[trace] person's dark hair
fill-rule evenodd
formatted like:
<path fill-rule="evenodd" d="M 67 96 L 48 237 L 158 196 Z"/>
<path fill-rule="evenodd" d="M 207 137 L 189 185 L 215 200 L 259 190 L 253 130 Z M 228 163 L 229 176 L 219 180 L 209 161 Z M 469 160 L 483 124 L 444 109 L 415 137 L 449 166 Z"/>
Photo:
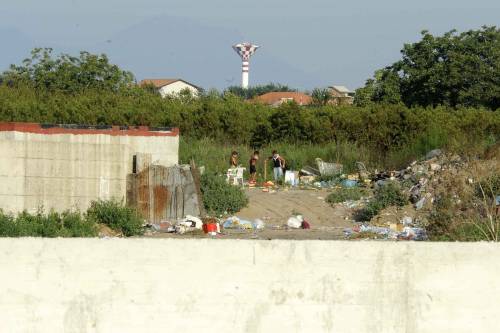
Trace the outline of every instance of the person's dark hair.
<path fill-rule="evenodd" d="M 231 155 L 237 155 L 239 154 L 235 151 L 232 151 Z"/>
<path fill-rule="evenodd" d="M 254 150 L 254 155 L 259 155 L 259 151 L 257 149 L 255 152 Z"/>
<path fill-rule="evenodd" d="M 275 154 L 277 154 L 277 152 L 278 151 L 274 150 L 272 152 L 273 156 Z"/>

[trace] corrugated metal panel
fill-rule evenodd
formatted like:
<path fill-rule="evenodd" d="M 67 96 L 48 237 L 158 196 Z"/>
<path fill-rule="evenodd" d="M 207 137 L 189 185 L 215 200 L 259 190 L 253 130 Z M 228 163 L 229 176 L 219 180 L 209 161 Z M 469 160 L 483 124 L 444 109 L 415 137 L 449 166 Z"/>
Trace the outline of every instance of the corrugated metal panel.
<path fill-rule="evenodd" d="M 183 218 L 187 215 L 191 215 L 200 216 L 201 199 L 189 166 L 176 166 L 167 168 L 163 166 L 151 166 L 136 174 L 132 174 L 128 176 L 127 193 L 127 204 L 136 207 L 146 219 L 152 223 L 158 223 L 164 220 L 171 220 Z"/>

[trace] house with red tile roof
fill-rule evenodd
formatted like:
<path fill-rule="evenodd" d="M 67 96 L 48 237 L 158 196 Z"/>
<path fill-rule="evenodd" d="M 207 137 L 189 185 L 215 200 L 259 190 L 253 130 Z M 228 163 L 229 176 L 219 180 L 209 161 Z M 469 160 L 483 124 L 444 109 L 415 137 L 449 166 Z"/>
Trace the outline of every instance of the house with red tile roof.
<path fill-rule="evenodd" d="M 273 106 L 278 106 L 284 103 L 292 102 L 292 101 L 302 106 L 311 104 L 312 100 L 311 96 L 298 92 L 270 92 L 256 97 L 253 100 L 253 101 Z"/>

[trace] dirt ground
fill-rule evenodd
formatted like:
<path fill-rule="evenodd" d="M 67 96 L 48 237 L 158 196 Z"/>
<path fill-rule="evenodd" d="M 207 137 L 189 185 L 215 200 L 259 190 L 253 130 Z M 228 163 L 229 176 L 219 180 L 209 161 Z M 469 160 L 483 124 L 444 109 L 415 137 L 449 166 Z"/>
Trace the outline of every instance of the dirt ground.
<path fill-rule="evenodd" d="M 263 192 L 261 188 L 251 188 L 245 190 L 249 198 L 249 205 L 236 215 L 239 218 L 252 221 L 259 218 L 265 222 L 266 228 L 260 231 L 225 229 L 223 233 L 214 237 L 224 239 L 319 239 L 324 240 L 343 239 L 343 229 L 353 225 L 352 216 L 352 210 L 338 204 L 333 207 L 325 201 L 329 191 L 324 189 L 318 190 L 288 189 L 284 188 L 269 192 Z M 301 214 L 311 225 L 311 229 L 306 230 L 286 228 L 287 219 L 294 214 Z M 172 238 L 178 238 L 209 237 L 200 232 L 181 235 L 176 234 L 156 233 L 149 237 Z"/>

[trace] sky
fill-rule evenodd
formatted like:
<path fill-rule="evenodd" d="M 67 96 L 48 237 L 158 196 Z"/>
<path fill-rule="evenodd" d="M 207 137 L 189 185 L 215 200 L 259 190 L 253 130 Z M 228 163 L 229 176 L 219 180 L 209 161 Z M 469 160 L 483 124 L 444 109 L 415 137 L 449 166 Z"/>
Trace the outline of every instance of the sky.
<path fill-rule="evenodd" d="M 0 70 L 6 70 L 11 63 L 19 64 L 33 47 L 52 47 L 57 52 L 76 54 L 81 50 L 107 54 L 112 62 L 134 73 L 138 81 L 144 78 L 181 78 L 207 89 L 213 88 L 222 89 L 230 85 L 239 85 L 241 78 L 241 60 L 230 45 L 246 41 L 261 46 L 250 60 L 250 84 L 281 83 L 303 90 L 334 85 L 344 85 L 353 90 L 363 85 L 375 70 L 389 65 L 400 58 L 400 51 L 404 44 L 417 41 L 423 29 L 435 34 L 441 34 L 452 29 L 460 31 L 479 28 L 483 25 L 500 25 L 500 0 L 421 0 L 417 1 L 395 0 L 310 0 L 306 1 L 288 0 L 89 0 L 0 0 Z"/>

